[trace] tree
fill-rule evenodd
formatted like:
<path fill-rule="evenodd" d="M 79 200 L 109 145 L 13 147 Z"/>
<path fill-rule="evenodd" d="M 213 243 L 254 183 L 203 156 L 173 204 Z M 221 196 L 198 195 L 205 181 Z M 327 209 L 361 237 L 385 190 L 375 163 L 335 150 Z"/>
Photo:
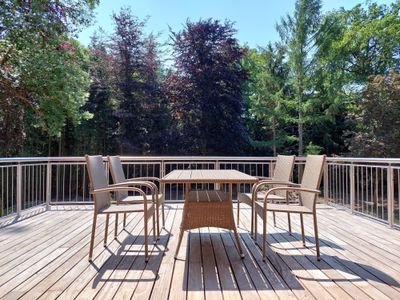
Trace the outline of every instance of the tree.
<path fill-rule="evenodd" d="M 307 134 L 311 141 L 315 142 L 324 147 L 327 153 L 348 153 L 347 145 L 351 143 L 346 142 L 345 133 L 354 131 L 355 119 L 346 117 L 348 113 L 352 115 L 357 114 L 359 101 L 362 91 L 368 83 L 368 76 L 382 74 L 388 75 L 391 69 L 399 71 L 400 38 L 399 34 L 400 24 L 399 14 L 400 0 L 390 6 L 369 3 L 365 8 L 359 5 L 347 11 L 343 10 L 327 13 L 324 17 L 320 32 L 317 37 L 316 68 L 313 84 L 315 89 L 314 113 L 316 117 L 315 124 L 319 126 L 309 127 Z"/>
<path fill-rule="evenodd" d="M 277 29 L 282 39 L 288 50 L 289 66 L 291 71 L 290 76 L 291 82 L 293 86 L 294 98 L 297 108 L 298 119 L 297 123 L 298 127 L 298 155 L 303 155 L 304 151 L 304 124 L 308 121 L 309 117 L 306 113 L 312 94 L 312 88 L 309 83 L 312 77 L 315 65 L 315 61 L 312 56 L 315 52 L 315 40 L 319 32 L 321 21 L 321 0 L 296 0 L 294 16 L 287 15 L 286 18 L 282 18 L 281 23 L 277 25 Z"/>
<path fill-rule="evenodd" d="M 247 53 L 244 64 L 249 73 L 250 78 L 246 86 L 248 107 L 247 118 L 248 124 L 254 124 L 249 128 L 253 138 L 257 139 L 251 143 L 256 147 L 265 146 L 272 149 L 274 156 L 288 144 L 285 143 L 293 141 L 293 137 L 285 130 L 285 125 L 289 122 L 291 109 L 286 105 L 287 99 L 291 99 L 290 90 L 287 84 L 289 69 L 285 61 L 286 50 L 283 46 L 270 44 L 263 50 L 250 49 Z"/>
<path fill-rule="evenodd" d="M 88 153 L 117 154 L 117 143 L 118 121 L 115 115 L 116 102 L 112 83 L 113 79 L 113 74 L 114 60 L 109 51 L 106 37 L 102 31 L 93 35 L 89 48 L 91 53 L 90 70 L 91 83 L 88 100 L 85 104 L 82 109 L 89 112 L 93 117 L 83 122 L 79 125 L 73 128 L 72 140 L 70 143 L 73 147 L 71 155 L 81 155 Z"/>
<path fill-rule="evenodd" d="M 354 155 L 360 156 L 381 157 L 399 157 L 400 153 L 400 121 L 398 116 L 400 115 L 400 74 L 393 71 L 388 76 L 380 75 L 370 76 L 368 83 L 362 94 L 362 96 L 358 102 L 358 107 L 352 117 L 355 121 L 357 125 L 356 130 L 349 139 L 350 149 Z"/>
<path fill-rule="evenodd" d="M 344 70 L 350 74 L 352 82 L 357 83 L 366 84 L 370 75 L 389 74 L 390 70 L 396 70 L 398 73 L 400 69 L 400 1 L 398 0 L 389 6 L 376 4 L 371 2 L 365 9 L 360 4 L 348 11 L 341 11 L 339 17 L 345 25 L 345 30 L 338 41 L 333 46 L 335 52 L 340 53 L 340 56 L 344 57 L 346 62 Z"/>
<path fill-rule="evenodd" d="M 88 24 L 91 11 L 98 2 L 93 0 L 78 0 L 74 6 L 65 1 L 11 1 L 7 0 L 0 2 L 0 87 L 2 91 L 0 104 L 3 108 L 7 108 L 20 106 L 22 112 L 29 110 L 35 113 L 37 127 L 44 131 L 50 137 L 58 137 L 68 118 L 76 124 L 86 115 L 79 110 L 86 100 L 89 82 L 88 69 L 88 51 L 72 38 L 79 28 Z M 23 132 L 17 136 L 24 136 Z"/>
<path fill-rule="evenodd" d="M 179 133 L 179 144 L 182 152 L 186 154 L 236 154 L 241 153 L 248 142 L 248 138 L 243 122 L 244 103 L 242 95 L 242 88 L 248 76 L 241 63 L 246 51 L 241 48 L 234 37 L 235 31 L 231 22 L 222 23 L 216 20 L 209 19 L 196 22 L 187 21 L 182 31 L 178 32 L 171 31 L 171 35 L 174 59 L 173 70 L 168 76 L 166 84 L 167 84 L 169 99 L 172 103 L 173 112 Z"/>

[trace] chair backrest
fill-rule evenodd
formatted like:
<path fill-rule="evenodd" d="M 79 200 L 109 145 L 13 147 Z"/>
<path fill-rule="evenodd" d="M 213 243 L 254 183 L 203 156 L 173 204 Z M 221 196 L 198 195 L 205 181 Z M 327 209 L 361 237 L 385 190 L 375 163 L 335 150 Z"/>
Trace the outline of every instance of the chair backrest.
<path fill-rule="evenodd" d="M 278 155 L 277 158 L 272 179 L 274 181 L 282 181 L 286 182 L 290 181 L 292 177 L 295 159 L 294 155 L 289 156 L 285 155 Z M 277 191 L 276 194 L 285 197 L 286 192 L 284 191 Z"/>
<path fill-rule="evenodd" d="M 85 155 L 87 166 L 89 178 L 91 185 L 91 189 L 93 190 L 101 188 L 104 188 L 108 186 L 108 179 L 106 174 L 106 170 L 104 165 L 102 156 L 98 155 L 99 156 L 93 156 Z M 110 193 L 108 192 L 99 193 L 93 194 L 93 197 L 95 205 L 95 210 L 98 212 L 103 208 L 110 206 Z"/>
<path fill-rule="evenodd" d="M 120 157 L 118 156 L 108 156 L 108 160 L 111 173 L 112 177 L 114 183 L 120 183 L 125 181 L 126 179 L 123 169 Z M 128 196 L 128 192 L 118 192 L 117 194 L 118 200 L 121 200 Z"/>
<path fill-rule="evenodd" d="M 308 155 L 306 159 L 305 169 L 304 170 L 301 183 L 301 188 L 315 189 L 319 189 L 323 172 L 324 165 L 326 156 L 324 155 Z M 300 197 L 301 195 L 301 200 L 302 204 L 308 208 L 313 210 L 315 209 L 316 201 L 318 195 L 314 193 L 301 192 Z"/>

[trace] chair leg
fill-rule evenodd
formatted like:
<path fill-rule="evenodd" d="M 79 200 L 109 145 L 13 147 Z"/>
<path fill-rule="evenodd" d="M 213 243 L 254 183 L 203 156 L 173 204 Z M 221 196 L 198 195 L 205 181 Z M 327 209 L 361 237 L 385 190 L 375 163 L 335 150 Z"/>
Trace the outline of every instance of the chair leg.
<path fill-rule="evenodd" d="M 237 225 L 239 228 L 240 220 L 240 202 L 238 198 L 237 203 Z"/>
<path fill-rule="evenodd" d="M 184 231 L 181 227 L 178 239 L 178 243 L 175 251 L 174 259 L 176 260 L 178 257 L 178 255 L 181 244 L 183 236 Z"/>
<path fill-rule="evenodd" d="M 158 211 L 154 210 L 152 218 L 153 220 L 152 219 L 153 227 L 153 244 L 156 244 L 157 240 L 159 237 L 159 229 L 158 227 L 156 232 L 156 224 L 157 222 L 157 227 L 159 226 L 159 222 L 156 219 L 156 213 L 158 217 Z"/>
<path fill-rule="evenodd" d="M 233 228 L 233 229 L 236 241 L 238 248 L 239 254 L 241 258 L 244 258 L 244 254 L 242 248 L 240 240 L 236 227 Z"/>
<path fill-rule="evenodd" d="M 91 237 L 90 244 L 89 255 L 89 259 L 88 257 L 89 262 L 92 262 L 93 249 L 94 245 L 95 232 L 96 228 L 97 215 L 98 214 L 94 213 L 92 227 Z"/>
<path fill-rule="evenodd" d="M 126 226 L 127 213 L 124 213 L 123 226 L 124 229 Z"/>
<path fill-rule="evenodd" d="M 107 243 L 108 232 L 109 222 L 109 214 L 106 214 L 105 230 L 105 233 L 103 246 L 106 247 Z"/>
<path fill-rule="evenodd" d="M 157 237 L 157 241 L 160 237 L 160 231 L 161 233 L 160 226 L 160 220 L 159 215 L 160 205 L 161 204 L 157 203 L 155 212 L 154 213 L 153 218 L 155 218 L 156 225 L 157 229 L 155 228 L 154 223 L 153 221 L 153 224 L 154 228 L 152 229 L 156 230 Z"/>
<path fill-rule="evenodd" d="M 267 225 L 267 212 L 263 213 L 263 228 L 262 245 L 262 249 L 263 261 L 267 260 L 266 259 L 266 243 Z"/>
<path fill-rule="evenodd" d="M 291 223 L 290 213 L 287 213 L 288 219 L 288 227 L 289 233 L 291 236 L 292 232 Z"/>
<path fill-rule="evenodd" d="M 115 216 L 115 225 L 114 234 L 114 238 L 117 239 L 118 231 L 118 213 L 116 213 Z"/>
<path fill-rule="evenodd" d="M 314 227 L 315 239 L 317 255 L 317 260 L 320 261 L 320 251 L 319 238 L 318 234 L 317 217 L 316 213 L 315 211 L 313 215 Z"/>
<path fill-rule="evenodd" d="M 148 220 L 146 211 L 145 210 L 144 217 L 144 238 L 145 256 L 145 262 L 148 262 L 149 259 L 148 254 Z"/>
<path fill-rule="evenodd" d="M 273 219 L 274 227 L 276 227 L 276 218 L 275 211 L 273 211 Z"/>
<path fill-rule="evenodd" d="M 302 240 L 303 246 L 306 246 L 305 240 L 304 225 L 303 215 L 304 214 L 300 213 L 300 218 L 301 228 Z"/>
<path fill-rule="evenodd" d="M 254 221 L 255 223 L 254 219 L 255 221 L 254 212 L 255 214 L 254 203 L 251 207 L 251 227 L 250 236 L 254 239 L 255 226 Z"/>
<path fill-rule="evenodd" d="M 165 226 L 165 206 L 163 201 L 162 206 L 162 227 L 164 230 Z"/>
<path fill-rule="evenodd" d="M 258 242 L 258 215 L 256 211 L 254 211 L 254 240 L 257 245 Z"/>

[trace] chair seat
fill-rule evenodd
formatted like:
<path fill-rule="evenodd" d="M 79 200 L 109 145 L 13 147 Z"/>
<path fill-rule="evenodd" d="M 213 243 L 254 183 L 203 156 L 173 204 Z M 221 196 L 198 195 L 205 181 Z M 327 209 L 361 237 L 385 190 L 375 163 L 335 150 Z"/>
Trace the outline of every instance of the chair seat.
<path fill-rule="evenodd" d="M 121 205 L 111 204 L 110 206 L 106 207 L 103 209 L 101 209 L 99 213 L 107 214 L 108 213 L 121 213 L 138 212 L 142 212 L 144 211 L 144 207 L 143 203 L 138 203 L 136 204 L 127 204 Z M 147 211 L 151 213 L 151 212 L 154 208 L 153 204 L 149 203 L 147 207 Z"/>
<path fill-rule="evenodd" d="M 238 201 L 245 203 L 251 206 L 252 204 L 252 194 L 250 193 L 240 193 L 238 197 Z M 286 198 L 278 195 L 270 194 L 268 198 L 268 202 L 285 202 L 287 201 Z M 265 196 L 266 192 L 261 192 L 257 193 L 257 201 L 264 201 Z"/>
<path fill-rule="evenodd" d="M 137 195 L 131 195 L 133 196 L 128 196 L 122 199 L 121 202 L 125 204 L 133 203 L 143 203 L 143 196 Z M 152 196 L 153 195 L 149 194 L 147 195 L 146 196 L 147 200 L 150 201 L 152 200 Z M 161 201 L 163 194 L 159 193 L 158 196 L 159 201 Z"/>
<path fill-rule="evenodd" d="M 269 203 L 267 206 L 267 211 L 281 212 L 302 213 L 308 214 L 312 214 L 313 212 L 312 210 L 304 206 L 299 205 L 277 204 Z M 263 208 L 263 204 L 259 202 L 256 202 L 256 210 L 258 214 L 262 213 Z"/>

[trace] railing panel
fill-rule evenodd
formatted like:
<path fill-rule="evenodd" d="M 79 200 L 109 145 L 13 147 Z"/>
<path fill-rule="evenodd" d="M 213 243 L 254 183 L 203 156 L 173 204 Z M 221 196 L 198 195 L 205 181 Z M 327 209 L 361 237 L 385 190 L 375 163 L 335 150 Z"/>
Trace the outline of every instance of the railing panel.
<path fill-rule="evenodd" d="M 0 217 L 6 216 L 17 212 L 17 200 L 16 195 L 17 195 L 16 191 L 17 181 L 16 182 L 17 176 L 16 177 L 17 169 L 17 165 L 0 165 L 0 188 L 1 186 L 0 195 Z"/>
<path fill-rule="evenodd" d="M 88 177 L 84 157 L 52 157 L 48 158 L 0 158 L 0 217 L 19 213 L 23 210 L 39 205 L 74 203 L 92 203 Z M 392 226 L 400 226 L 400 159 L 358 158 L 333 157 L 328 159 L 324 172 L 325 177 L 321 186 L 324 196 L 327 202 L 347 208 L 353 212 L 369 216 L 385 222 Z M 272 176 L 275 162 L 275 157 L 158 157 L 122 156 L 121 160 L 127 178 L 138 177 L 161 177 L 176 169 L 235 169 L 253 176 L 266 177 Z M 165 185 L 165 193 L 166 201 L 182 201 L 184 194 L 184 186 L 176 185 Z M 305 158 L 296 158 L 292 181 L 300 182 L 303 174 Z M 233 198 L 236 199 L 238 192 L 250 192 L 251 185 L 243 184 L 233 189 Z M 191 188 L 216 188 L 211 184 L 200 184 Z M 106 156 L 104 161 L 108 171 L 108 164 Z"/>

